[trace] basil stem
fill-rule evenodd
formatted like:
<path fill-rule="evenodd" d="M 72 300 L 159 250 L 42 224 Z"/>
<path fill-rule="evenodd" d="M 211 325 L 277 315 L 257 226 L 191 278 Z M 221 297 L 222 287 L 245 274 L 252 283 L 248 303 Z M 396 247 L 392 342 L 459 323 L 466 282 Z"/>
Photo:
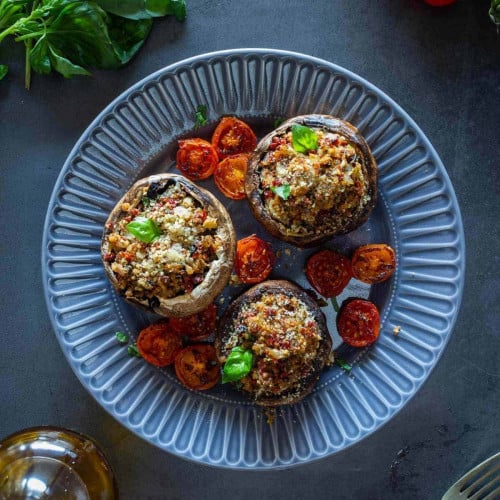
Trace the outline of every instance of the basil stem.
<path fill-rule="evenodd" d="M 160 230 L 153 220 L 142 216 L 139 216 L 129 223 L 128 223 L 126 227 L 129 232 L 134 236 L 141 241 L 146 243 L 150 243 L 161 235 L 161 231 Z"/>
<path fill-rule="evenodd" d="M 335 311 L 336 312 L 338 313 L 340 309 L 336 296 L 332 296 L 331 299 L 332 305 Z"/>

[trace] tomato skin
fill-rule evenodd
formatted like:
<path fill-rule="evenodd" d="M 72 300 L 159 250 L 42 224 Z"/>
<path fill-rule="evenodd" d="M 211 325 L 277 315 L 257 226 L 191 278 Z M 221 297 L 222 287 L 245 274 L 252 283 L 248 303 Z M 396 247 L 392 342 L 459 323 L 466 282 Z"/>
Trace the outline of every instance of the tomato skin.
<path fill-rule="evenodd" d="M 256 136 L 251 128 L 244 122 L 234 117 L 223 117 L 217 126 L 212 136 L 211 142 L 217 153 L 221 161 L 228 156 L 241 153 L 250 153 L 255 149 L 257 142 Z"/>
<path fill-rule="evenodd" d="M 343 255 L 333 250 L 325 249 L 310 256 L 307 262 L 305 271 L 307 278 L 316 291 L 323 296 L 328 298 L 339 295 L 348 284 L 352 276 L 352 272 L 350 260 Z"/>
<path fill-rule="evenodd" d="M 244 199 L 246 195 L 244 187 L 245 181 L 245 177 L 249 156 L 247 153 L 239 153 L 241 154 L 232 155 L 225 158 L 216 166 L 214 173 L 214 179 L 215 183 L 219 189 L 226 197 L 237 200 Z"/>
<path fill-rule="evenodd" d="M 216 385 L 220 379 L 220 368 L 215 349 L 212 345 L 206 344 L 193 344 L 177 352 L 175 359 L 175 372 L 180 382 L 189 389 L 198 390 L 206 390 Z"/>
<path fill-rule="evenodd" d="M 198 342 L 206 339 L 216 330 L 217 316 L 217 309 L 215 304 L 210 304 L 207 308 L 200 312 L 186 317 L 175 318 L 173 317 L 169 319 L 170 326 L 174 332 L 180 336 L 187 336 L 190 341 Z"/>
<path fill-rule="evenodd" d="M 238 241 L 234 266 L 237 275 L 241 282 L 248 284 L 255 284 L 265 280 L 272 271 L 275 261 L 275 255 L 271 245 L 255 235 L 251 235 Z"/>
<path fill-rule="evenodd" d="M 206 179 L 212 175 L 218 163 L 219 159 L 217 153 L 209 141 L 198 138 L 179 140 L 179 148 L 176 157 L 177 167 L 182 174 L 189 179 L 195 181 Z"/>
<path fill-rule="evenodd" d="M 343 302 L 336 319 L 337 329 L 344 342 L 354 347 L 364 347 L 373 343 L 378 339 L 380 331 L 380 316 L 377 307 L 371 302 L 367 300 L 356 298 L 351 298 Z"/>
<path fill-rule="evenodd" d="M 437 7 L 445 6 L 453 4 L 457 0 L 425 0 L 423 1 L 429 5 Z"/>
<path fill-rule="evenodd" d="M 351 259 L 352 272 L 354 277 L 360 281 L 369 284 L 376 284 L 387 280 L 394 274 L 396 267 L 396 257 L 394 249 L 388 245 L 384 244 L 369 244 L 356 248 Z"/>
<path fill-rule="evenodd" d="M 182 338 L 174 332 L 168 322 L 160 322 L 146 327 L 140 331 L 137 341 L 137 348 L 142 357 L 149 363 L 155 366 L 162 367 L 167 366 L 173 363 L 176 354 L 182 347 Z"/>

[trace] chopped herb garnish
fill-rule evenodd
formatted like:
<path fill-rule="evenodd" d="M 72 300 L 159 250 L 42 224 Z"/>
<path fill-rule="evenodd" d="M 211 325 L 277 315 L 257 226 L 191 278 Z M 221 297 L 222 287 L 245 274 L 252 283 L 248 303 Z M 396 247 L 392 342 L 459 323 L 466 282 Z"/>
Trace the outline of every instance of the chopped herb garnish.
<path fill-rule="evenodd" d="M 7 75 L 8 71 L 8 67 L 6 65 L 0 64 L 0 80 L 4 78 Z"/>
<path fill-rule="evenodd" d="M 292 144 L 295 151 L 303 153 L 316 150 L 318 147 L 318 137 L 316 133 L 309 127 L 297 124 L 293 124 L 292 127 Z"/>
<path fill-rule="evenodd" d="M 146 196 L 143 196 L 142 199 L 142 203 L 145 208 L 149 208 L 151 204 L 152 199 Z"/>
<path fill-rule="evenodd" d="M 335 356 L 335 362 L 336 364 L 347 372 L 350 373 L 352 369 L 352 366 L 343 359 L 339 357 Z"/>
<path fill-rule="evenodd" d="M 242 348 L 238 346 L 233 348 L 226 361 L 223 367 L 222 378 L 222 383 L 237 381 L 241 379 L 249 373 L 252 367 L 253 359 L 253 355 L 251 351 L 242 349 Z"/>
<path fill-rule="evenodd" d="M 286 201 L 289 198 L 291 189 L 289 184 L 283 184 L 279 186 L 273 186 L 269 189 L 274 193 L 281 198 Z"/>
<path fill-rule="evenodd" d="M 332 305 L 335 311 L 336 312 L 338 313 L 340 309 L 336 296 L 332 296 L 331 299 Z"/>
<path fill-rule="evenodd" d="M 137 217 L 131 222 L 126 226 L 127 230 L 134 236 L 142 242 L 149 243 L 161 235 L 161 231 L 152 219 L 140 216 Z"/>
<path fill-rule="evenodd" d="M 127 351 L 129 356 L 134 357 L 138 357 L 138 358 L 142 357 L 137 348 L 136 344 L 132 344 L 128 346 Z"/>
<path fill-rule="evenodd" d="M 207 116 L 207 106 L 205 105 L 199 105 L 197 108 L 195 115 L 195 129 L 199 128 L 201 126 L 205 125 L 207 121 L 206 114 Z"/>
<path fill-rule="evenodd" d="M 124 333 L 119 331 L 115 333 L 115 336 L 118 342 L 122 344 L 128 344 L 129 340 L 129 336 Z"/>

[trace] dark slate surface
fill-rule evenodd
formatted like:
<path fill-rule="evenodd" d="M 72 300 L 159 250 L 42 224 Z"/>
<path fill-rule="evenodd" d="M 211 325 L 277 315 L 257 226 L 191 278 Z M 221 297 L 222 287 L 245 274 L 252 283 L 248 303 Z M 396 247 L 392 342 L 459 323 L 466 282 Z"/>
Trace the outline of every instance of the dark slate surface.
<path fill-rule="evenodd" d="M 93 78 L 66 81 L 58 77 L 35 77 L 30 92 L 23 90 L 22 46 L 11 43 L 0 46 L 0 61 L 11 65 L 10 75 L 0 84 L 0 161 L 2 176 L 0 191 L 2 221 L 1 260 L 0 438 L 23 427 L 45 424 L 63 425 L 91 435 L 101 444 L 115 470 L 122 498 L 215 499 L 252 498 L 325 499 L 335 498 L 383 499 L 438 498 L 463 472 L 499 449 L 500 320 L 499 193 L 500 39 L 487 15 L 488 0 L 459 0 L 451 8 L 433 9 L 416 0 L 347 2 L 339 0 L 317 0 L 313 2 L 255 0 L 251 2 L 220 0 L 189 0 L 189 18 L 183 25 L 170 18 L 156 21 L 152 34 L 137 60 L 121 71 L 95 73 Z M 325 460 L 287 470 L 263 472 L 221 470 L 188 462 L 160 451 L 119 425 L 90 397 L 72 372 L 57 343 L 49 321 L 41 281 L 40 247 L 45 212 L 53 186 L 65 159 L 78 138 L 101 109 L 136 81 L 171 63 L 203 52 L 242 47 L 264 47 L 292 50 L 330 60 L 362 76 L 388 94 L 412 116 L 436 148 L 450 176 L 462 210 L 467 245 L 466 282 L 462 306 L 454 332 L 441 361 L 417 395 L 388 424 L 362 442 Z"/>

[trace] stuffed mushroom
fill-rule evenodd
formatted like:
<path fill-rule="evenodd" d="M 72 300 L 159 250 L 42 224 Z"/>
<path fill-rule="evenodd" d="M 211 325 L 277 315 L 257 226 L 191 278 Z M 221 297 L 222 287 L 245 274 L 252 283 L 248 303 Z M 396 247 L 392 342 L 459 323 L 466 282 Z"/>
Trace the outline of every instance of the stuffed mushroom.
<path fill-rule="evenodd" d="M 274 406 L 297 403 L 310 393 L 318 379 L 331 351 L 332 341 L 327 328 L 325 316 L 317 304 L 308 293 L 293 283 L 285 280 L 268 280 L 252 287 L 231 303 L 220 322 L 215 341 L 215 346 L 219 360 L 223 368 L 223 381 L 225 376 L 244 391 L 249 394 L 256 404 L 263 406 Z M 238 358 L 236 366 L 239 371 L 246 361 L 247 369 L 232 377 L 230 362 L 236 353 Z"/>
<path fill-rule="evenodd" d="M 366 141 L 354 126 L 343 120 L 327 115 L 303 115 L 288 120 L 261 140 L 249 161 L 245 182 L 245 190 L 253 215 L 272 235 L 300 247 L 308 247 L 318 245 L 333 237 L 354 230 L 366 221 L 375 205 L 377 197 L 377 165 Z"/>
<path fill-rule="evenodd" d="M 115 206 L 106 222 L 102 239 L 101 252 L 105 270 L 113 286 L 127 301 L 160 315 L 178 317 L 191 315 L 206 308 L 223 289 L 229 279 L 233 265 L 236 242 L 235 232 L 229 215 L 223 205 L 210 193 L 181 176 L 170 174 L 158 174 L 137 181 Z"/>

